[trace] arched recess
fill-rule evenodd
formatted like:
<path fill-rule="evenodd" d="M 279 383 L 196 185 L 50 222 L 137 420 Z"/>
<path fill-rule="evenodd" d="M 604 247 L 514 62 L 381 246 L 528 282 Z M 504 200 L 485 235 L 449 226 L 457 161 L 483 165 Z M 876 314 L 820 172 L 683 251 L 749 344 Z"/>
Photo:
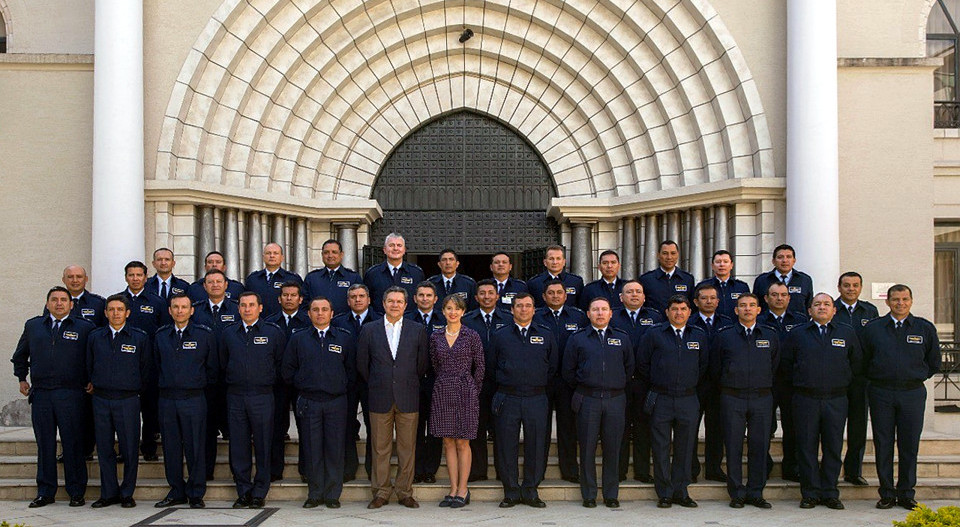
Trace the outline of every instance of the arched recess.
<path fill-rule="evenodd" d="M 11 30 L 10 32 L 11 19 L 9 7 L 6 0 L 0 0 L 0 53 L 7 53 Z"/>
<path fill-rule="evenodd" d="M 372 194 L 383 210 L 383 217 L 372 224 L 370 240 L 380 241 L 392 232 L 417 234 L 408 241 L 411 252 L 436 254 L 444 248 L 451 248 L 462 254 L 486 254 L 498 251 L 517 252 L 558 243 L 561 232 L 555 220 L 543 214 L 556 192 L 549 171 L 538 154 L 525 139 L 496 119 L 471 111 L 456 111 L 439 117 L 419 127 L 400 142 L 387 158 L 373 187 Z"/>
<path fill-rule="evenodd" d="M 769 134 L 759 95 L 743 56 L 712 6 L 705 0 L 571 0 L 564 2 L 470 1 L 454 6 L 444 0 L 337 2 L 323 0 L 226 0 L 208 23 L 183 66 L 170 99 L 162 127 L 155 178 L 194 181 L 264 191 L 276 196 L 346 199 L 367 197 L 387 155 L 404 135 L 440 115 L 460 108 L 491 114 L 527 138 L 548 166 L 560 197 L 622 196 L 732 179 L 775 176 Z M 476 35 L 462 45 L 456 40 L 466 24 Z"/>

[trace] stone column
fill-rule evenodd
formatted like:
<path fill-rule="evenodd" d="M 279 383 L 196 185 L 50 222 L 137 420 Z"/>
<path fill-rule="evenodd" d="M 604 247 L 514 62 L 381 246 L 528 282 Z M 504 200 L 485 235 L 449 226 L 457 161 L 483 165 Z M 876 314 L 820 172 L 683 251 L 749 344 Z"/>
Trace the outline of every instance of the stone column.
<path fill-rule="evenodd" d="M 287 245 L 286 240 L 286 216 L 279 214 L 272 215 L 272 220 L 270 232 L 270 238 L 267 242 L 273 242 L 279 244 L 284 254 L 285 259 L 285 263 L 284 267 L 288 267 L 292 268 L 292 257 L 290 253 L 293 252 Z"/>
<path fill-rule="evenodd" d="M 244 280 L 245 276 L 241 276 L 241 257 L 239 233 L 239 224 L 238 211 L 235 209 L 228 209 L 224 211 L 223 227 L 224 237 L 224 255 L 227 277 L 240 281 Z"/>
<path fill-rule="evenodd" d="M 787 137 L 786 242 L 796 248 L 800 268 L 812 276 L 815 288 L 829 288 L 839 275 L 839 234 L 837 52 L 836 0 L 787 0 Z"/>
<path fill-rule="evenodd" d="M 656 268 L 658 264 L 657 255 L 659 249 L 660 233 L 658 218 L 658 214 L 649 214 L 647 217 L 645 233 L 645 246 L 643 267 L 639 272 L 640 275 Z"/>
<path fill-rule="evenodd" d="M 690 218 L 689 236 L 690 258 L 690 262 L 688 271 L 699 281 L 706 278 L 704 267 L 706 258 L 704 254 L 704 240 L 703 231 L 704 221 L 702 209 L 697 208 L 691 210 L 689 214 Z"/>
<path fill-rule="evenodd" d="M 145 259 L 143 76 L 143 9 L 141 0 L 95 0 L 94 48 L 96 59 L 94 83 L 91 260 L 92 290 L 106 294 L 125 288 L 122 269 L 128 261 Z"/>
<path fill-rule="evenodd" d="M 681 236 L 680 215 L 679 211 L 671 211 L 666 214 L 666 239 L 672 240 L 678 244 L 678 250 L 682 242 L 680 238 Z"/>
<path fill-rule="evenodd" d="M 592 224 L 582 223 L 574 223 L 572 226 L 570 260 L 570 272 L 582 277 L 585 283 L 593 282 L 592 247 Z"/>
<path fill-rule="evenodd" d="M 292 221 L 293 239 L 291 252 L 293 257 L 293 270 L 303 278 L 310 270 L 310 265 L 308 259 L 309 250 L 308 249 L 308 222 L 306 218 L 296 218 Z"/>
<path fill-rule="evenodd" d="M 622 219 L 623 237 L 623 251 L 621 265 L 621 277 L 625 279 L 632 279 L 638 276 L 637 256 L 638 252 L 636 221 L 634 217 L 626 217 Z"/>
<path fill-rule="evenodd" d="M 204 273 L 204 260 L 206 255 L 215 249 L 215 241 L 216 233 L 214 217 L 214 208 L 207 206 L 198 207 L 199 217 L 199 230 L 197 244 L 197 257 L 196 274 L 198 278 L 203 277 Z"/>
<path fill-rule="evenodd" d="M 247 229 L 246 246 L 246 268 L 244 276 L 263 267 L 262 256 L 263 246 L 261 213 L 257 212 L 248 212 L 246 224 Z"/>
<path fill-rule="evenodd" d="M 358 224 L 337 224 L 335 226 L 337 233 L 337 239 L 341 244 L 343 251 L 343 265 L 358 272 L 362 272 L 359 268 L 359 252 L 357 232 L 358 228 Z"/>
<path fill-rule="evenodd" d="M 714 229 L 714 251 L 723 249 L 730 251 L 732 255 L 735 252 L 731 249 L 730 238 L 730 234 L 728 224 L 728 205 L 719 205 L 716 207 Z M 733 273 L 736 274 L 736 266 Z"/>

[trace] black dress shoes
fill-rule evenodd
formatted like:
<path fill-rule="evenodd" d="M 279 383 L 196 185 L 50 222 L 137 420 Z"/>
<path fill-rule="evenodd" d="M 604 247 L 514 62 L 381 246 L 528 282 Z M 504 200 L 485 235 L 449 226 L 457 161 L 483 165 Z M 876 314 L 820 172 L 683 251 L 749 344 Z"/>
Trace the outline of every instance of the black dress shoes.
<path fill-rule="evenodd" d="M 658 500 L 657 507 L 660 508 L 671 508 L 672 506 L 673 501 L 669 498 L 661 498 Z"/>
<path fill-rule="evenodd" d="M 120 498 L 101 498 L 93 502 L 91 506 L 93 508 L 102 508 L 110 506 L 121 502 Z"/>
<path fill-rule="evenodd" d="M 894 498 L 882 498 L 877 502 L 876 507 L 878 509 L 889 509 L 893 507 L 893 506 L 897 504 L 897 500 Z"/>
<path fill-rule="evenodd" d="M 238 509 L 241 508 L 249 508 L 251 504 L 251 499 L 249 495 L 245 495 L 240 497 L 233 503 L 232 508 Z"/>
<path fill-rule="evenodd" d="M 322 501 L 319 499 L 307 499 L 304 503 L 302 507 L 306 509 L 310 509 L 315 508 L 321 505 Z"/>
<path fill-rule="evenodd" d="M 699 505 L 691 498 L 688 496 L 683 498 L 674 498 L 672 503 L 688 508 L 695 508 Z"/>
<path fill-rule="evenodd" d="M 806 509 L 812 509 L 818 504 L 818 500 L 813 498 L 802 498 L 799 505 L 799 508 Z"/>
<path fill-rule="evenodd" d="M 910 498 L 900 498 L 897 500 L 897 504 L 904 509 L 908 510 L 912 510 L 916 508 L 918 504 L 914 499 Z"/>
<path fill-rule="evenodd" d="M 757 498 L 747 498 L 746 503 L 762 509 L 771 509 L 772 505 L 768 501 L 761 497 Z"/>
<path fill-rule="evenodd" d="M 516 499 L 504 498 L 499 504 L 499 508 L 511 508 L 517 505 L 521 501 Z"/>
<path fill-rule="evenodd" d="M 264 498 L 261 498 L 255 497 L 250 500 L 250 508 L 255 509 L 261 509 L 265 506 L 265 502 Z"/>
<path fill-rule="evenodd" d="M 846 509 L 840 499 L 836 498 L 828 498 L 820 501 L 821 503 L 830 509 L 837 510 L 841 510 Z"/>
<path fill-rule="evenodd" d="M 598 505 L 597 504 L 595 499 L 584 499 L 582 502 L 582 506 L 586 508 L 594 508 Z"/>
<path fill-rule="evenodd" d="M 205 503 L 203 499 L 201 498 L 190 498 L 189 502 L 190 508 L 197 509 L 205 508 Z"/>
<path fill-rule="evenodd" d="M 159 458 L 157 454 L 144 454 L 143 457 L 144 461 L 153 462 L 158 461 Z"/>
<path fill-rule="evenodd" d="M 121 498 L 120 503 L 122 508 L 132 508 L 136 507 L 136 503 L 133 497 L 129 497 Z"/>
<path fill-rule="evenodd" d="M 634 480 L 644 483 L 653 483 L 653 477 L 647 474 L 642 474 L 640 475 L 634 476 Z"/>
<path fill-rule="evenodd" d="M 526 499 L 522 500 L 525 505 L 536 508 L 546 508 L 546 503 L 538 497 L 534 497 L 536 498 Z"/>
<path fill-rule="evenodd" d="M 856 486 L 865 486 L 869 485 L 867 480 L 861 476 L 846 476 L 843 480 Z"/>
<path fill-rule="evenodd" d="M 50 504 L 55 503 L 55 499 L 51 497 L 37 496 L 28 506 L 28 508 L 36 508 L 43 507 Z"/>
<path fill-rule="evenodd" d="M 182 505 L 187 504 L 187 499 L 182 498 L 180 499 L 175 499 L 167 497 L 160 501 L 155 504 L 155 508 L 165 508 L 173 506 Z"/>
<path fill-rule="evenodd" d="M 85 505 L 85 500 L 83 496 L 74 496 L 76 497 L 71 497 L 69 504 L 70 507 L 80 507 Z"/>
<path fill-rule="evenodd" d="M 576 484 L 579 484 L 579 476 L 568 476 L 561 478 L 565 481 Z"/>
<path fill-rule="evenodd" d="M 705 475 L 705 480 L 720 482 L 727 482 L 727 475 L 722 472 L 718 473 L 710 473 Z"/>
<path fill-rule="evenodd" d="M 413 483 L 416 484 L 422 483 L 424 479 L 424 476 L 420 474 L 415 474 L 413 479 Z"/>
<path fill-rule="evenodd" d="M 436 483 L 436 479 L 435 475 L 431 474 L 427 474 L 423 476 L 422 482 L 425 483 L 431 484 Z"/>
<path fill-rule="evenodd" d="M 619 508 L 620 506 L 618 499 L 604 499 L 604 503 L 606 507 L 611 508 Z"/>
<path fill-rule="evenodd" d="M 745 504 L 745 499 L 743 498 L 735 498 L 730 501 L 729 505 L 731 508 L 740 509 L 744 508 Z"/>
<path fill-rule="evenodd" d="M 324 504 L 327 508 L 336 509 L 340 508 L 341 504 L 339 500 L 334 499 L 325 500 Z"/>

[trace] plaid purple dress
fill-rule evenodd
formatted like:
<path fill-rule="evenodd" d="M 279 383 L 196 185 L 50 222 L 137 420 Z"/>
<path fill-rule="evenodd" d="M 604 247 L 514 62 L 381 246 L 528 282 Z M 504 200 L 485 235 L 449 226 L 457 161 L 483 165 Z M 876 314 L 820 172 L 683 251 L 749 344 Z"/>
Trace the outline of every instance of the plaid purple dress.
<path fill-rule="evenodd" d="M 477 435 L 479 411 L 479 393 L 484 374 L 485 362 L 482 341 L 476 332 L 465 326 L 461 326 L 460 333 L 452 348 L 448 345 L 444 331 L 434 331 L 430 337 L 430 355 L 436 378 L 431 401 L 431 411 L 429 421 L 429 434 L 435 437 L 465 439 L 474 439 Z"/>

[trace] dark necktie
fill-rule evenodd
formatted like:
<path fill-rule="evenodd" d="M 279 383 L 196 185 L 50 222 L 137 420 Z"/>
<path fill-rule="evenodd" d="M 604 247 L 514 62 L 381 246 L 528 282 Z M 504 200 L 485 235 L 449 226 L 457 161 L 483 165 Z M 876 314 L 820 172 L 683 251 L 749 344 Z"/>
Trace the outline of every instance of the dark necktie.
<path fill-rule="evenodd" d="M 52 331 L 55 336 L 59 331 L 61 323 L 61 321 L 57 320 L 55 320 L 52 327 Z M 898 323 L 898 329 L 899 327 L 899 321 Z"/>
<path fill-rule="evenodd" d="M 609 288 L 611 292 L 613 292 L 615 291 L 615 287 L 616 283 L 614 282 L 610 283 L 609 284 Z"/>
<path fill-rule="evenodd" d="M 392 269 L 392 276 L 394 280 L 396 279 L 399 269 L 399 267 L 397 267 Z"/>
<path fill-rule="evenodd" d="M 449 295 L 451 293 L 452 287 L 452 280 L 446 280 L 445 283 L 445 296 Z"/>
<path fill-rule="evenodd" d="M 492 319 L 492 318 L 490 314 L 485 314 L 484 319 L 485 317 L 485 323 L 487 330 L 489 330 L 491 325 Z"/>
<path fill-rule="evenodd" d="M 79 305 L 80 298 L 72 298 L 72 300 L 75 306 L 78 305 Z"/>
<path fill-rule="evenodd" d="M 165 299 L 167 298 L 167 286 L 165 281 L 164 281 L 162 282 L 161 283 L 160 296 Z"/>
<path fill-rule="evenodd" d="M 603 342 L 604 334 L 604 330 L 602 329 L 598 329 L 600 330 L 597 330 L 598 337 L 601 343 Z"/>
<path fill-rule="evenodd" d="M 502 297 L 505 285 L 504 283 L 499 283 L 498 281 L 498 296 L 500 296 Z"/>
<path fill-rule="evenodd" d="M 897 330 L 900 330 L 902 327 L 902 321 L 897 321 L 895 325 Z"/>
<path fill-rule="evenodd" d="M 178 329 L 177 331 L 178 343 L 178 347 L 182 344 L 183 336 L 183 331 L 182 329 Z"/>
<path fill-rule="evenodd" d="M 705 320 L 706 324 L 708 327 L 712 327 L 713 322 L 712 321 L 712 317 L 707 317 Z"/>
<path fill-rule="evenodd" d="M 751 328 L 747 328 L 746 331 L 746 335 L 749 339 L 752 335 L 753 329 Z"/>
<path fill-rule="evenodd" d="M 358 328 L 362 325 L 362 320 L 360 316 L 361 315 L 355 315 L 356 324 Z"/>
<path fill-rule="evenodd" d="M 219 318 L 220 306 L 216 304 L 212 306 L 212 313 L 215 320 L 213 321 L 218 322 Z"/>
<path fill-rule="evenodd" d="M 117 336 L 117 332 L 115 331 L 111 331 L 111 341 L 110 339 L 111 345 L 115 342 Z"/>
<path fill-rule="evenodd" d="M 560 313 L 562 313 L 558 310 L 554 310 L 553 313 L 554 319 L 555 317 L 555 321 L 558 325 L 560 322 Z"/>
<path fill-rule="evenodd" d="M 325 335 L 326 331 L 324 330 L 318 330 L 320 340 L 323 342 L 325 338 Z"/>
<path fill-rule="evenodd" d="M 779 325 L 783 325 L 783 316 L 778 316 L 777 315 L 776 320 Z"/>
<path fill-rule="evenodd" d="M 327 278 L 329 281 L 333 281 L 334 277 L 334 271 L 330 269 L 327 269 Z"/>
<path fill-rule="evenodd" d="M 854 306 L 848 306 L 848 311 L 851 317 L 853 316 L 854 310 Z"/>
<path fill-rule="evenodd" d="M 268 284 L 272 281 L 274 273 L 270 272 L 267 272 L 266 276 L 266 280 Z"/>
<path fill-rule="evenodd" d="M 786 284 L 787 284 L 787 275 L 780 275 L 780 277 L 781 283 Z"/>
<path fill-rule="evenodd" d="M 681 329 L 677 329 L 675 330 L 678 341 L 678 342 L 682 342 L 683 338 L 683 332 Z"/>
<path fill-rule="evenodd" d="M 429 324 L 429 317 L 427 314 L 423 314 L 422 317 L 422 323 L 426 326 L 430 325 Z"/>
<path fill-rule="evenodd" d="M 251 326 L 245 326 L 245 334 L 249 334 L 251 329 Z"/>
<path fill-rule="evenodd" d="M 525 339 L 527 334 L 527 328 L 521 328 L 520 333 L 521 333 L 521 337 Z"/>

